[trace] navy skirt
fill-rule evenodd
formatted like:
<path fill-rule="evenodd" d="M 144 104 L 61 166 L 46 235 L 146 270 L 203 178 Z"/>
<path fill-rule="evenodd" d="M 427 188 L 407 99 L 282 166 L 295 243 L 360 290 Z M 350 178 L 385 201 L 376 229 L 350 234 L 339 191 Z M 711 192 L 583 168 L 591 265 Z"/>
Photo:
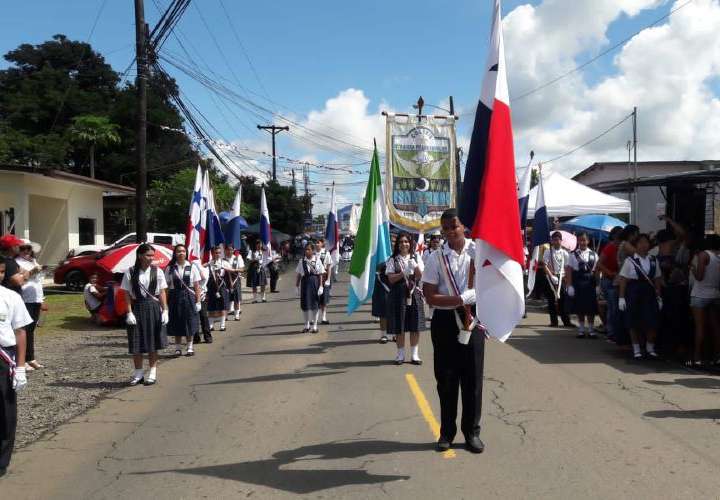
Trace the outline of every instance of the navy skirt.
<path fill-rule="evenodd" d="M 425 329 L 424 301 L 419 289 L 415 288 L 412 297 L 411 304 L 407 306 L 406 289 L 405 283 L 401 281 L 392 286 L 387 299 L 387 335 L 398 335 L 407 332 L 419 332 Z"/>
<path fill-rule="evenodd" d="M 230 302 L 242 302 L 242 277 L 238 275 L 234 282 L 235 284 L 230 286 L 229 297 Z"/>
<path fill-rule="evenodd" d="M 659 323 L 660 313 L 656 292 L 654 287 L 646 282 L 638 280 L 629 280 L 626 287 L 626 301 L 627 309 L 625 313 L 626 327 L 637 330 L 657 329 Z"/>
<path fill-rule="evenodd" d="M 161 307 L 158 301 L 148 298 L 143 298 L 135 301 L 132 307 L 132 311 L 136 318 L 137 325 L 127 325 L 128 348 L 129 354 L 142 354 L 156 352 L 167 347 L 167 340 L 166 329 L 162 324 L 162 320 L 161 316 L 162 312 Z"/>
<path fill-rule="evenodd" d="M 573 286 L 575 290 L 575 295 L 572 299 L 571 308 L 572 312 L 579 315 L 595 315 L 598 313 L 596 288 L 596 282 L 594 278 L 591 274 L 584 275 L 573 272 Z"/>
<path fill-rule="evenodd" d="M 300 283 L 301 295 L 300 299 L 301 305 L 301 310 L 306 311 L 310 310 L 311 311 L 318 310 L 320 303 L 318 295 L 318 291 L 319 289 L 321 276 L 317 275 L 304 275 L 301 279 Z"/>
<path fill-rule="evenodd" d="M 266 268 L 257 264 L 252 264 L 248 270 L 247 279 L 247 287 L 261 287 L 267 285 L 267 273 Z"/>
<path fill-rule="evenodd" d="M 376 276 L 372 297 L 372 316 L 380 318 L 386 318 L 387 314 L 387 292 L 382 284 Z"/>
<path fill-rule="evenodd" d="M 181 336 L 190 337 L 199 331 L 199 317 L 195 305 L 196 301 L 195 292 L 183 288 L 168 290 L 169 321 L 167 327 L 168 334 L 174 336 Z"/>
<path fill-rule="evenodd" d="M 220 312 L 229 310 L 230 301 L 228 289 L 223 280 L 222 285 L 218 288 L 215 284 L 214 280 L 208 280 L 207 303 L 207 310 L 209 313 L 216 312 Z"/>

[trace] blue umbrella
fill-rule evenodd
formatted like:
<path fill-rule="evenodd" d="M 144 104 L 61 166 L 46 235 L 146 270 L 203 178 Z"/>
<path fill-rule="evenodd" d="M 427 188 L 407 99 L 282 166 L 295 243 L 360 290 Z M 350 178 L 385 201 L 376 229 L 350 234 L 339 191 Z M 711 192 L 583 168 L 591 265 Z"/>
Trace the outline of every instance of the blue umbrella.
<path fill-rule="evenodd" d="M 564 230 L 575 232 L 586 232 L 594 239 L 602 240 L 607 239 L 610 231 L 616 226 L 625 227 L 626 223 L 619 219 L 608 215 L 596 214 L 590 214 L 576 217 L 565 222 L 561 226 Z"/>
<path fill-rule="evenodd" d="M 241 248 L 241 239 L 242 231 L 248 227 L 247 221 L 241 216 L 236 216 L 229 220 L 225 228 L 225 240 L 226 244 L 231 245 L 237 249 Z"/>

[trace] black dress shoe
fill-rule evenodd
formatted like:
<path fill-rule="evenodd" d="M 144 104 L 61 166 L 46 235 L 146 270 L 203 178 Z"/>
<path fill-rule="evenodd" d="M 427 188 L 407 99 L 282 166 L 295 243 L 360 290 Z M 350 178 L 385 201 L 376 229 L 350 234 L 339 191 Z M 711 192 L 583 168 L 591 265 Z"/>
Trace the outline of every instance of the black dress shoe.
<path fill-rule="evenodd" d="M 411 359 L 411 364 L 416 365 L 422 365 L 422 360 L 418 359 L 417 360 L 413 359 L 412 361 Z"/>
<path fill-rule="evenodd" d="M 444 452 L 450 449 L 451 447 L 451 440 L 442 436 L 441 436 L 438 441 L 436 445 L 436 451 L 440 452 Z"/>
<path fill-rule="evenodd" d="M 329 325 L 331 323 L 327 320 L 323 320 L 322 319 L 321 324 L 325 325 Z"/>
<path fill-rule="evenodd" d="M 195 334 L 193 337 L 193 342 L 197 344 L 201 343 L 201 338 L 199 334 Z"/>
<path fill-rule="evenodd" d="M 469 451 L 473 453 L 482 453 L 484 450 L 484 444 L 477 435 L 466 435 L 465 437 L 466 439 L 465 448 Z"/>
<path fill-rule="evenodd" d="M 207 343 L 211 343 L 213 342 L 213 338 L 211 334 L 207 333 L 209 334 L 204 334 L 204 342 Z"/>

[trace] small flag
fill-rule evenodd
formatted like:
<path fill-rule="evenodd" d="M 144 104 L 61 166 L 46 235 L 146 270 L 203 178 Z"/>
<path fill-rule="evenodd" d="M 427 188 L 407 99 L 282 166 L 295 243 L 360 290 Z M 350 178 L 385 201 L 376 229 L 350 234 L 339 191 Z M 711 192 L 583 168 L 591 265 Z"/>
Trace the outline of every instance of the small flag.
<path fill-rule="evenodd" d="M 528 281 L 527 285 L 530 293 L 532 292 L 536 281 L 536 274 L 540 264 L 541 255 L 540 250 L 543 245 L 550 243 L 550 238 L 549 225 L 547 215 L 547 210 L 545 202 L 544 191 L 542 176 L 542 172 L 540 169 L 539 174 L 539 182 L 537 191 L 536 208 L 533 221 L 532 244 L 533 249 L 528 271 Z"/>
<path fill-rule="evenodd" d="M 462 222 L 471 229 L 471 236 L 475 241 L 475 267 L 476 313 L 478 320 L 484 324 L 489 335 L 503 342 L 508 338 L 524 313 L 523 263 L 524 255 L 520 229 L 512 129 L 502 31 L 500 1 L 495 0 L 491 40 L 481 94 L 476 112 L 463 185 L 460 216 Z"/>
<path fill-rule="evenodd" d="M 201 167 L 198 164 L 195 182 L 191 199 L 189 210 L 185 244 L 188 254 L 188 260 L 201 259 L 202 255 L 203 245 L 201 242 L 201 235 L 203 231 L 203 225 L 201 222 L 201 214 L 203 175 Z"/>
<path fill-rule="evenodd" d="M 330 210 L 328 216 L 325 234 L 326 242 L 326 247 L 332 258 L 333 265 L 337 265 L 339 262 L 339 228 L 337 220 L 337 213 L 335 195 L 335 187 L 333 181 L 331 196 Z"/>

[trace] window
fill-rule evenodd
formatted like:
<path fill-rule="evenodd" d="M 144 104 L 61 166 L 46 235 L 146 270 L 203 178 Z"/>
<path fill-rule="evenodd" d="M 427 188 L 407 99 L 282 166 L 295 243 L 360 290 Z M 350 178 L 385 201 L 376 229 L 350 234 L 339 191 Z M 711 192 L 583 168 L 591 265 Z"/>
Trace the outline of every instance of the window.
<path fill-rule="evenodd" d="M 154 236 L 153 237 L 153 243 L 160 244 L 168 245 L 172 245 L 173 243 L 173 237 L 170 235 L 166 236 L 162 235 L 156 235 Z"/>
<path fill-rule="evenodd" d="M 79 245 L 91 245 L 95 244 L 95 219 L 83 218 L 79 218 Z"/>

